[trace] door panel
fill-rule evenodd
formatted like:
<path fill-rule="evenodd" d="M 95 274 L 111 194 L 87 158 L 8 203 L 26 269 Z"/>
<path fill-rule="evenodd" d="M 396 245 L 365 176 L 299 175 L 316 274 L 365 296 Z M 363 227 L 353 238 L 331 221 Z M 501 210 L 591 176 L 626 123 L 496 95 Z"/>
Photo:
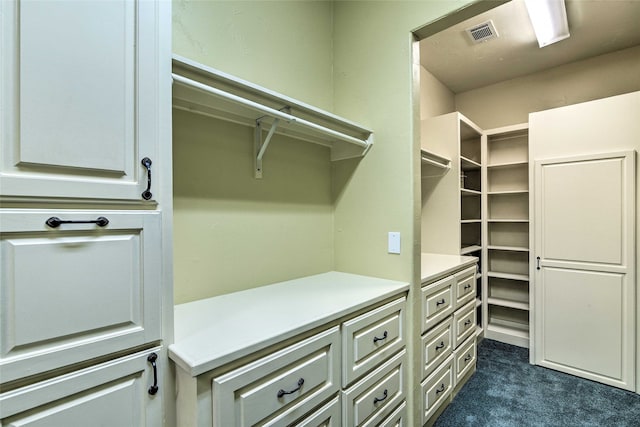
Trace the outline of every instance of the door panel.
<path fill-rule="evenodd" d="M 153 352 L 160 355 L 161 347 L 157 347 L 148 350 L 71 373 L 0 394 L 0 425 L 17 427 L 84 426 L 161 426 L 161 399 L 163 387 L 153 396 L 148 393 L 149 386 L 153 383 L 153 370 L 146 358 Z"/>
<path fill-rule="evenodd" d="M 553 219 L 544 223 L 542 243 L 545 259 L 614 264 L 621 264 L 625 240 L 629 237 L 626 233 L 624 220 L 625 212 L 623 179 L 624 175 L 624 158 L 612 158 L 608 159 L 579 161 L 544 166 L 544 201 L 542 217 Z"/>
<path fill-rule="evenodd" d="M 15 196 L 143 200 L 140 195 L 146 188 L 146 169 L 141 163 L 143 156 L 156 160 L 157 120 L 157 93 L 158 84 L 155 3 L 120 0 L 93 2 L 59 1 L 35 1 L 0 2 L 0 27 L 3 43 L 0 59 L 0 124 L 2 196 Z"/>
<path fill-rule="evenodd" d="M 0 336 L 0 379 L 4 382 L 160 339 L 160 214 L 156 212 L 88 211 L 36 211 L 8 210 L 0 214 L 2 264 L 0 294 L 2 305 Z M 63 224 L 55 228 L 45 225 L 45 221 L 53 216 L 68 220 L 84 220 L 105 216 L 110 222 L 102 227 L 95 224 Z"/>
<path fill-rule="evenodd" d="M 535 363 L 551 368 L 630 390 L 635 390 L 635 180 L 635 152 L 624 152 L 536 161 L 535 218 L 536 255 L 539 259 L 535 277 Z"/>

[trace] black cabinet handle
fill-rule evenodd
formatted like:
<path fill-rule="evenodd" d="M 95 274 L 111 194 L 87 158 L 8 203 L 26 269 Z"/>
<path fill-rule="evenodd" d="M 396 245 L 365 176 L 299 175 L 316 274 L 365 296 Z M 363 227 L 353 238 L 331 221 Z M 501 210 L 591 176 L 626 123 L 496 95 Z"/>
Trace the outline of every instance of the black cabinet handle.
<path fill-rule="evenodd" d="M 435 350 L 437 351 L 445 347 L 445 345 L 444 341 L 441 341 L 440 344 L 436 345 Z"/>
<path fill-rule="evenodd" d="M 155 395 L 158 391 L 159 389 L 158 384 L 157 367 L 156 363 L 157 357 L 158 357 L 156 353 L 152 353 L 147 357 L 147 361 L 153 366 L 154 381 L 153 385 L 148 389 L 148 393 L 151 395 Z"/>
<path fill-rule="evenodd" d="M 446 303 L 445 299 L 444 298 L 438 301 L 436 301 L 436 307 L 440 306 L 441 305 Z"/>
<path fill-rule="evenodd" d="M 470 289 L 472 286 L 471 284 L 468 284 L 464 286 L 464 290 Z"/>
<path fill-rule="evenodd" d="M 45 222 L 46 225 L 53 228 L 57 228 L 62 224 L 88 224 L 93 223 L 101 227 L 103 227 L 109 224 L 109 220 L 105 217 L 101 216 L 94 220 L 63 220 L 57 217 L 52 217 L 48 218 Z"/>
<path fill-rule="evenodd" d="M 386 388 L 383 392 L 383 397 L 379 398 L 374 398 L 374 402 L 372 403 L 377 404 L 379 402 L 384 401 L 388 396 L 388 391 Z"/>
<path fill-rule="evenodd" d="M 471 360 L 472 359 L 472 355 L 468 354 L 464 359 L 463 361 L 466 363 L 467 362 Z"/>
<path fill-rule="evenodd" d="M 382 337 L 378 337 L 374 336 L 373 341 L 374 344 L 378 342 L 379 341 L 385 340 L 388 336 L 388 332 L 385 330 Z"/>
<path fill-rule="evenodd" d="M 442 383 L 440 387 L 437 390 L 436 388 L 435 394 L 438 395 L 440 393 L 444 392 L 446 388 L 444 383 Z"/>
<path fill-rule="evenodd" d="M 539 270 L 541 269 L 540 262 L 541 258 L 538 256 L 537 258 L 536 256 L 537 264 L 536 269 Z"/>
<path fill-rule="evenodd" d="M 149 200 L 152 198 L 151 187 L 151 168 L 152 162 L 148 157 L 144 157 L 141 162 L 143 166 L 147 169 L 147 187 L 145 191 L 143 191 L 141 195 L 144 200 Z"/>
<path fill-rule="evenodd" d="M 464 322 L 464 327 L 466 327 L 472 324 L 472 320 L 469 319 Z"/>
<path fill-rule="evenodd" d="M 284 391 L 286 390 L 280 389 L 277 393 L 277 397 L 280 398 L 284 396 L 285 395 L 291 394 L 301 389 L 301 388 L 304 383 L 304 379 L 302 378 L 300 378 L 297 383 L 298 388 L 297 386 L 296 388 L 289 391 Z"/>

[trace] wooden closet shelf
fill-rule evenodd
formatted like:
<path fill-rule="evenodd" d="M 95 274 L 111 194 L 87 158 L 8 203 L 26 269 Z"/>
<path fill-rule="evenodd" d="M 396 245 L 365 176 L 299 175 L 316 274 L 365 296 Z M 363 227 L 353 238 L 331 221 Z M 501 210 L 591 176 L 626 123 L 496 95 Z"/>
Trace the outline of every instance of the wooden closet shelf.
<path fill-rule="evenodd" d="M 331 161 L 364 156 L 373 145 L 373 135 L 372 131 L 343 118 L 262 87 L 243 80 L 191 60 L 173 55 L 173 108 L 179 109 L 255 128 L 259 139 L 256 145 L 256 154 L 259 160 L 274 133 L 330 147 L 331 151 Z M 264 132 L 267 138 L 262 140 Z"/>

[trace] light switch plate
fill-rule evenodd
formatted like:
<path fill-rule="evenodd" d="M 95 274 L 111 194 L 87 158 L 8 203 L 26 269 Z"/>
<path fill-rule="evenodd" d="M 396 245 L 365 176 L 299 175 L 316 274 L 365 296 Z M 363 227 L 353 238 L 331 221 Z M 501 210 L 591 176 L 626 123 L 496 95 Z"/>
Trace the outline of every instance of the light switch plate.
<path fill-rule="evenodd" d="M 400 254 L 400 232 L 389 232 L 388 235 L 388 253 L 395 254 Z"/>

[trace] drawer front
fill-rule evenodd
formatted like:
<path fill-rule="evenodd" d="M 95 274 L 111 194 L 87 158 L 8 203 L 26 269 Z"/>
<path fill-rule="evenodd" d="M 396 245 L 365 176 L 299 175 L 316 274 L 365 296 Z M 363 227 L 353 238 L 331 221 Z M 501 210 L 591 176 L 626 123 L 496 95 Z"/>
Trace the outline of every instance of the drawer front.
<path fill-rule="evenodd" d="M 476 328 L 476 321 L 475 300 L 472 300 L 453 314 L 453 346 L 455 350 L 461 343 L 475 332 Z"/>
<path fill-rule="evenodd" d="M 140 211 L 128 212 L 119 211 L 23 210 L 16 209 L 0 212 L 0 249 L 2 264 L 0 271 L 0 299 L 2 306 L 0 313 L 0 381 L 4 383 L 161 339 L 161 213 Z M 62 224 L 54 228 L 44 223 L 51 217 L 77 221 L 92 220 L 101 217 L 107 218 L 108 224 L 101 226 L 94 224 Z"/>
<path fill-rule="evenodd" d="M 423 369 L 422 378 L 425 378 L 452 353 L 452 320 L 449 318 L 436 327 L 432 329 L 422 337 L 422 363 Z"/>
<path fill-rule="evenodd" d="M 475 298 L 477 285 L 476 270 L 475 265 L 474 267 L 463 271 L 455 275 L 456 279 L 456 308 L 459 308 L 467 302 Z"/>
<path fill-rule="evenodd" d="M 333 399 L 316 411 L 300 420 L 298 420 L 293 424 L 297 427 L 342 427 L 340 400 L 340 396 L 333 397 Z"/>
<path fill-rule="evenodd" d="M 343 393 L 343 426 L 376 426 L 390 414 L 405 398 L 405 358 L 406 350 L 402 351 Z"/>
<path fill-rule="evenodd" d="M 219 427 L 234 426 L 250 426 L 260 423 L 264 425 L 283 425 L 294 421 L 302 414 L 310 411 L 339 390 L 340 334 L 337 326 L 221 376 L 214 378 L 212 382 L 214 425 Z"/>
<path fill-rule="evenodd" d="M 407 414 L 407 405 L 404 401 L 395 411 L 378 425 L 378 427 L 408 427 Z"/>
<path fill-rule="evenodd" d="M 438 408 L 442 404 L 450 397 L 453 386 L 453 354 L 432 374 L 425 380 L 421 383 L 422 399 L 422 424 L 424 425 Z"/>
<path fill-rule="evenodd" d="M 405 316 L 406 298 L 403 297 L 348 321 L 343 324 L 343 379 L 342 384 L 345 388 L 350 384 L 372 370 L 384 360 L 396 353 L 405 346 Z"/>
<path fill-rule="evenodd" d="M 476 363 L 477 358 L 476 341 L 475 335 L 471 335 L 454 353 L 455 361 L 454 363 L 455 367 L 455 384 L 457 385 L 459 381 L 463 378 L 465 374 L 472 370 Z"/>
<path fill-rule="evenodd" d="M 437 324 L 447 316 L 451 314 L 454 308 L 455 301 L 454 300 L 453 289 L 455 282 L 454 277 L 451 276 L 422 288 L 422 332 L 425 332 Z"/>
<path fill-rule="evenodd" d="M 112 426 L 159 426 L 162 422 L 162 397 L 164 390 L 161 383 L 158 393 L 152 396 L 147 391 L 153 383 L 153 370 L 146 358 L 152 353 L 161 354 L 161 348 L 157 347 L 145 351 L 6 392 L 0 395 L 0 425 L 9 426 L 27 426 L 32 427 L 97 425 Z M 158 363 L 164 363 L 161 359 Z"/>

